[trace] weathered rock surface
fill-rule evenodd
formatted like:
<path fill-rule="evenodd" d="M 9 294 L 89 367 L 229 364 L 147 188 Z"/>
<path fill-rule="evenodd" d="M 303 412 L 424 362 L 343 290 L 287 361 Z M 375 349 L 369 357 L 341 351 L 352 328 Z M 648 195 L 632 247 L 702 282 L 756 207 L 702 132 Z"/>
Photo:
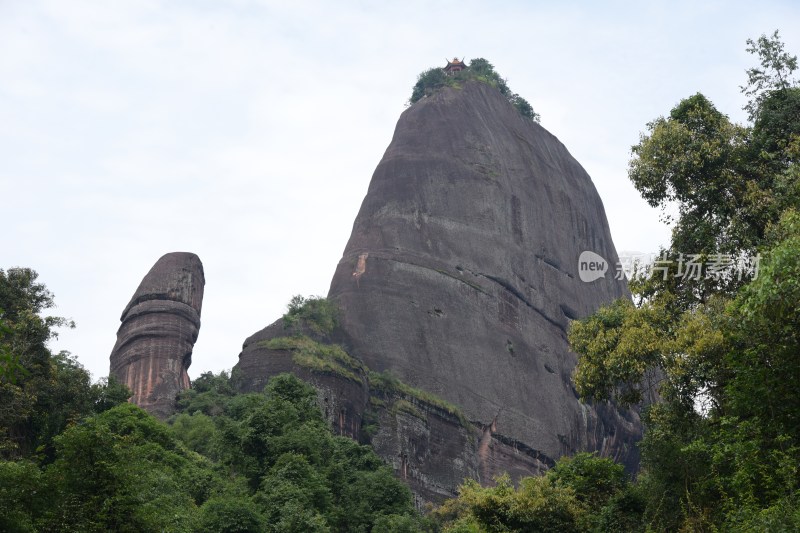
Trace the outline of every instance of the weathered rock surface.
<path fill-rule="evenodd" d="M 192 350 L 198 336 L 205 278 L 201 261 L 194 253 L 174 252 L 165 255 L 159 259 L 144 278 L 123 312 L 115 346 L 111 354 L 111 374 L 133 391 L 131 401 L 156 416 L 165 418 L 174 412 L 175 399 L 178 392 L 189 387 L 188 369 L 191 363 Z"/>
<path fill-rule="evenodd" d="M 588 406 L 579 402 L 570 379 L 577 358 L 569 349 L 565 334 L 570 319 L 587 316 L 602 304 L 629 294 L 624 281 L 614 280 L 613 267 L 618 260 L 601 201 L 587 173 L 556 138 L 539 125 L 520 117 L 496 90 L 473 81 L 459 90 L 447 88 L 417 103 L 402 114 L 391 143 L 376 170 L 328 294 L 339 306 L 349 352 L 377 371 L 389 371 L 407 383 L 436 394 L 461 407 L 469 418 L 496 427 L 495 432 L 535 449 L 552 458 L 582 450 L 595 450 L 633 466 L 637 459 L 634 444 L 641 431 L 637 414 L 607 406 Z M 590 284 L 579 280 L 578 259 L 584 249 L 596 252 L 612 264 L 611 272 Z"/>
<path fill-rule="evenodd" d="M 293 335 L 299 333 L 309 336 L 320 342 L 328 344 L 334 343 L 329 337 L 319 335 L 307 329 L 299 331 L 287 331 L 281 319 L 255 334 L 246 340 L 238 362 L 232 374 L 234 385 L 240 393 L 262 392 L 270 378 L 281 373 L 289 372 L 313 385 L 317 391 L 317 399 L 324 416 L 336 434 L 360 440 L 362 421 L 369 399 L 369 391 L 368 378 L 361 369 L 349 369 L 356 379 L 331 372 L 320 372 L 297 363 L 294 359 L 292 351 L 266 347 L 269 340 Z"/>
<path fill-rule="evenodd" d="M 446 88 L 412 105 L 400 118 L 392 141 L 375 172 L 328 292 L 340 309 L 340 327 L 331 338 L 373 371 L 384 372 L 460 407 L 471 428 L 452 421 L 424 402 L 414 401 L 415 409 L 392 409 L 393 401 L 377 406 L 350 401 L 350 409 L 373 409 L 380 423 L 371 443 L 423 499 L 432 500 L 451 495 L 464 476 L 486 483 L 504 470 L 516 477 L 541 473 L 562 455 L 594 450 L 636 469 L 641 425 L 637 413 L 607 405 L 581 404 L 570 380 L 577 358 L 569 349 L 566 336 L 569 320 L 589 315 L 601 305 L 630 295 L 624 281 L 614 279 L 614 266 L 618 260 L 601 201 L 587 173 L 556 138 L 539 125 L 521 117 L 495 88 L 469 81 L 460 89 Z M 282 334 L 278 322 L 246 340 L 238 365 L 244 390 L 257 390 L 274 372 L 292 370 L 286 359 L 265 349 L 263 340 Z M 611 272 L 589 284 L 579 280 L 578 257 L 586 249 L 608 260 Z M 365 412 L 351 414 L 363 420 Z"/>
<path fill-rule="evenodd" d="M 315 387 L 319 406 L 335 434 L 370 443 L 375 450 L 411 488 L 421 509 L 426 502 L 439 502 L 455 494 L 459 485 L 468 477 L 488 484 L 497 473 L 509 472 L 515 480 L 522 476 L 540 474 L 552 466 L 553 460 L 522 444 L 495 434 L 491 425 L 484 426 L 470 422 L 457 412 L 452 412 L 417 395 L 374 381 L 375 376 L 361 368 L 347 368 L 344 372 L 311 367 L 297 363 L 291 350 L 268 348 L 270 341 L 299 333 L 311 337 L 323 344 L 336 344 L 334 338 L 316 334 L 306 328 L 299 332 L 286 329 L 281 319 L 247 339 L 233 375 L 235 386 L 242 392 L 261 392 L 270 377 L 285 372 L 291 372 Z"/>

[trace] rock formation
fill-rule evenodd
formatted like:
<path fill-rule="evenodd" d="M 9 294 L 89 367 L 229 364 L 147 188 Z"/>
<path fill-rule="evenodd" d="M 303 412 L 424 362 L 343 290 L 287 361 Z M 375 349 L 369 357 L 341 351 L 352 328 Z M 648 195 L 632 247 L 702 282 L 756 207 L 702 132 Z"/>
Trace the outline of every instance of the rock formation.
<path fill-rule="evenodd" d="M 194 344 L 198 336 L 205 278 L 201 261 L 194 253 L 174 252 L 162 256 L 146 275 L 123 312 L 115 346 L 111 354 L 111 374 L 133 391 L 131 401 L 156 416 L 165 418 L 173 412 L 175 399 L 178 392 L 189 387 L 188 369 Z"/>
<path fill-rule="evenodd" d="M 497 90 L 479 82 L 466 82 L 461 88 L 445 88 L 411 106 L 401 115 L 392 141 L 375 172 L 330 287 L 329 297 L 340 307 L 340 327 L 327 341 L 338 342 L 370 370 L 387 373 L 409 386 L 430 393 L 461 409 L 460 421 L 414 393 L 378 396 L 367 372 L 357 403 L 347 398 L 350 419 L 377 419 L 371 443 L 424 500 L 450 496 L 465 476 L 487 483 L 503 470 L 518 476 L 540 473 L 562 455 L 595 450 L 635 468 L 638 460 L 635 444 L 642 432 L 638 414 L 608 405 L 581 404 L 570 379 L 577 359 L 569 350 L 566 334 L 569 320 L 589 315 L 604 303 L 629 295 L 625 282 L 613 278 L 617 256 L 600 199 L 587 173 L 552 134 L 519 114 Z M 280 334 L 279 322 L 246 340 L 238 365 L 242 390 L 259 390 L 272 373 L 300 370 L 288 354 L 266 348 L 265 341 Z M 612 266 L 607 274 L 590 283 L 580 281 L 578 259 L 583 250 L 597 253 Z"/>

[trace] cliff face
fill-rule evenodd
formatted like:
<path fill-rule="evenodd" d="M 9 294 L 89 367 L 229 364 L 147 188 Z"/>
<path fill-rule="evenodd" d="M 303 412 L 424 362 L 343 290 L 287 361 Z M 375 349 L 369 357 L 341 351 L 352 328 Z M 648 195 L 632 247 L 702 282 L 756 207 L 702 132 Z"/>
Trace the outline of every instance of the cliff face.
<path fill-rule="evenodd" d="M 562 455 L 593 449 L 635 468 L 638 461 L 635 444 L 642 432 L 638 414 L 608 405 L 592 406 L 579 402 L 570 378 L 577 358 L 569 349 L 565 333 L 570 319 L 587 316 L 601 305 L 629 295 L 625 282 L 612 279 L 616 255 L 601 201 L 588 175 L 557 139 L 540 126 L 521 117 L 496 89 L 469 81 L 460 89 L 446 88 L 414 104 L 402 114 L 391 143 L 374 174 L 343 255 L 332 280 L 329 296 L 340 308 L 339 328 L 322 342 L 338 343 L 367 368 L 356 380 L 353 373 L 300 367 L 289 351 L 268 349 L 269 340 L 286 335 L 280 321 L 246 339 L 236 372 L 240 390 L 261 390 L 269 375 L 292 370 L 316 384 L 323 407 L 335 405 L 336 417 L 328 416 L 336 431 L 370 442 L 423 501 L 451 496 L 465 476 L 487 483 L 506 470 L 515 478 L 541 473 Z M 600 255 L 612 265 L 611 272 L 589 284 L 580 280 L 577 258 L 586 249 Z M 406 386 L 387 392 L 374 382 L 374 371 L 399 378 Z M 423 394 L 410 393 L 411 388 L 426 392 L 460 408 L 459 416 Z"/>
<path fill-rule="evenodd" d="M 570 378 L 577 359 L 569 350 L 565 333 L 570 319 L 587 316 L 602 304 L 629 294 L 624 281 L 613 280 L 613 266 L 618 260 L 600 198 L 586 172 L 555 137 L 537 124 L 522 118 L 497 91 L 483 84 L 468 82 L 460 89 L 447 88 L 413 105 L 401 115 L 392 142 L 376 169 L 328 294 L 340 307 L 346 347 L 373 370 L 389 371 L 404 381 L 459 405 L 470 419 L 495 428 L 497 434 L 525 444 L 552 458 L 582 450 L 595 450 L 633 466 L 636 460 L 633 444 L 641 431 L 637 414 L 608 407 L 590 407 L 579 402 Z M 596 252 L 612 264 L 611 273 L 589 284 L 580 280 L 577 260 L 584 250 Z"/>
<path fill-rule="evenodd" d="M 191 354 L 199 332 L 203 292 L 205 282 L 202 264 L 199 258 L 191 253 L 176 252 L 167 254 L 159 259 L 144 278 L 123 312 L 116 342 L 111 354 L 111 374 L 133 391 L 131 402 L 164 419 L 172 413 L 177 392 L 189 387 L 188 369 L 191 363 Z"/>

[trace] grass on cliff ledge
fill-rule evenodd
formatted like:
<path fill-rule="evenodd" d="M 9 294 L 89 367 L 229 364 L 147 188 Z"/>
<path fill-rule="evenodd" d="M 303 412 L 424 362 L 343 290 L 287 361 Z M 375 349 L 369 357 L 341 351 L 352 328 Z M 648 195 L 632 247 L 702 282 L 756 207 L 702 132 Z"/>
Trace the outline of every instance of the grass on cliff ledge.
<path fill-rule="evenodd" d="M 323 344 L 313 340 L 306 336 L 301 335 L 292 337 L 279 337 L 271 339 L 262 343 L 265 348 L 276 350 L 288 350 L 293 352 L 292 359 L 295 364 L 313 371 L 333 373 L 351 380 L 357 383 L 363 383 L 359 375 L 363 375 L 366 371 L 362 364 L 345 352 L 340 346 Z"/>
<path fill-rule="evenodd" d="M 387 373 L 374 372 L 359 361 L 351 356 L 340 345 L 321 343 L 299 332 L 300 328 L 305 327 L 320 335 L 330 335 L 338 324 L 338 309 L 333 302 L 323 297 L 304 297 L 296 294 L 289 302 L 287 312 L 283 317 L 284 329 L 294 331 L 295 335 L 278 337 L 264 341 L 260 344 L 268 349 L 292 351 L 292 362 L 313 372 L 336 374 L 359 384 L 363 382 L 362 376 L 368 376 L 370 387 L 384 393 L 406 397 L 397 399 L 405 409 L 400 409 L 418 415 L 422 413 L 412 404 L 417 403 L 425 403 L 442 410 L 457 418 L 463 427 L 468 428 L 470 424 L 459 408 L 432 393 L 412 387 Z M 472 65 L 478 65 L 479 60 L 473 60 Z M 487 63 L 489 69 L 493 68 Z"/>
<path fill-rule="evenodd" d="M 397 378 L 386 372 L 379 372 L 369 371 L 368 375 L 371 388 L 389 394 L 398 394 L 422 403 L 426 403 L 442 410 L 457 418 L 463 427 L 468 428 L 472 426 L 459 408 L 436 395 L 426 391 L 412 387 Z"/>
<path fill-rule="evenodd" d="M 368 375 L 370 388 L 389 394 L 406 397 L 396 401 L 404 401 L 413 406 L 413 403 L 424 403 L 444 411 L 457 418 L 463 427 L 469 428 L 470 424 L 460 409 L 454 405 L 435 395 L 426 391 L 412 387 L 386 372 L 374 372 L 346 352 L 341 346 L 333 344 L 323 344 L 303 335 L 288 337 L 277 337 L 260 343 L 267 349 L 292 351 L 292 361 L 299 366 L 306 368 L 314 372 L 335 374 L 360 384 L 363 379 L 359 376 Z M 413 413 L 422 418 L 418 409 L 414 408 Z"/>

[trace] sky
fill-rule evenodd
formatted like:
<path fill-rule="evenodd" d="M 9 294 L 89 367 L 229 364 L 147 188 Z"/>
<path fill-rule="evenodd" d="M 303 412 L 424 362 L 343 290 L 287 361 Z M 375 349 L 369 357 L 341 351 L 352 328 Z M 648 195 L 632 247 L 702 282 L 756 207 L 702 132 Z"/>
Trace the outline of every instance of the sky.
<path fill-rule="evenodd" d="M 0 268 L 32 267 L 55 296 L 57 307 L 50 313 L 74 319 L 77 328 L 63 331 L 50 347 L 72 352 L 96 379 L 106 376 L 121 312 L 152 265 L 165 253 L 184 250 L 200 255 L 206 278 L 201 327 L 189 376 L 232 368 L 246 338 L 280 317 L 292 295 L 325 295 L 373 172 L 387 146 L 419 73 L 452 57 L 484 57 L 541 116 L 541 124 L 560 139 L 591 176 L 602 198 L 617 251 L 655 252 L 669 241 L 669 230 L 627 180 L 630 151 L 649 121 L 666 114 L 682 99 L 701 91 L 734 121 L 745 122 L 745 97 L 738 91 L 755 59 L 746 52 L 746 40 L 779 29 L 789 52 L 800 53 L 800 4 L 793 2 L 706 2 L 368 1 L 147 0 L 0 0 Z"/>

